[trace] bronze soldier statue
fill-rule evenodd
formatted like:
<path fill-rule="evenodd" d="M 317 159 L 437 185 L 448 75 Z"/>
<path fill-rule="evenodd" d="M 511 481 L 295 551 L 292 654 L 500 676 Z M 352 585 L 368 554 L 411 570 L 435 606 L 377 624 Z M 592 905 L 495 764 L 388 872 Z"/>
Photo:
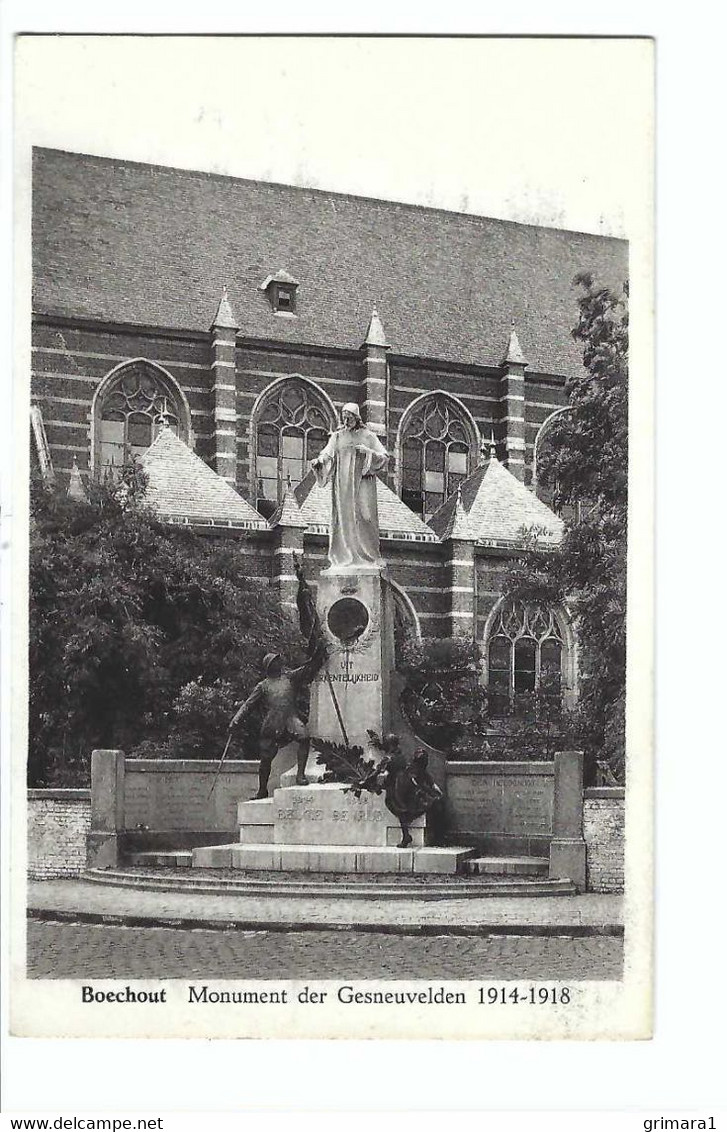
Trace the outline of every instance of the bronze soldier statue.
<path fill-rule="evenodd" d="M 260 759 L 258 799 L 268 798 L 268 783 L 273 760 L 279 749 L 292 739 L 298 740 L 296 785 L 308 785 L 305 771 L 309 750 L 308 729 L 297 711 L 297 700 L 302 689 L 311 683 L 325 660 L 325 647 L 321 644 L 304 664 L 294 670 L 285 670 L 280 654 L 267 654 L 263 660 L 264 678 L 257 684 L 248 698 L 238 709 L 230 724 L 230 731 L 235 730 L 259 704 L 263 712 L 259 744 Z"/>

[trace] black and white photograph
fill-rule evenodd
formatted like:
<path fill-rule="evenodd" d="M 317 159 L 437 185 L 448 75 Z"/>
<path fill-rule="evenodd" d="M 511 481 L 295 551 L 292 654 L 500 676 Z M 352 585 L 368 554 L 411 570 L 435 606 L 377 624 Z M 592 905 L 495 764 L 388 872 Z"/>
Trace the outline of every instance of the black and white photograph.
<path fill-rule="evenodd" d="M 651 396 L 653 43 L 647 39 L 272 36 L 21 36 L 17 41 L 17 240 L 28 251 L 16 276 L 21 340 L 16 388 L 25 390 L 27 698 L 14 701 L 14 834 L 24 841 L 14 887 L 24 928 L 13 991 L 16 1032 L 33 1036 L 406 1037 L 648 1038 L 651 1033 Z"/>

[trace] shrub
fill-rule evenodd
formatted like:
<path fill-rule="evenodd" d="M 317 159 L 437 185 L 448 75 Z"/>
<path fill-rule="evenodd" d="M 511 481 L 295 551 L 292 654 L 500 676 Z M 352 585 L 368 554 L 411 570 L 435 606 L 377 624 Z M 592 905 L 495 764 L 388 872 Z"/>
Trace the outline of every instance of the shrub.
<path fill-rule="evenodd" d="M 275 592 L 265 583 L 245 577 L 240 570 L 236 542 L 161 524 L 143 504 L 143 489 L 120 494 L 109 487 L 95 486 L 87 503 L 70 500 L 58 492 L 33 490 L 30 572 L 30 647 L 29 778 L 32 786 L 87 784 L 90 752 L 94 747 L 121 748 L 129 755 L 219 758 L 233 710 L 259 678 L 263 653 L 278 650 L 293 664 L 304 660 L 301 638 L 292 620 L 281 609 Z M 249 732 L 236 745 L 245 754 L 252 738 Z"/>

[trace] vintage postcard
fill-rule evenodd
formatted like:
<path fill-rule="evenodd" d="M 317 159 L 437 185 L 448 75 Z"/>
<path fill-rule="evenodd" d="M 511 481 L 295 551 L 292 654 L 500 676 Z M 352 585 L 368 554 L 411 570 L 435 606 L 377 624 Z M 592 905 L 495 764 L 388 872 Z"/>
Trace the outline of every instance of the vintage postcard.
<path fill-rule="evenodd" d="M 448 1038 L 629 1039 L 651 1037 L 652 921 L 652 278 L 653 44 L 648 39 L 25 36 L 16 39 L 16 435 L 30 437 L 15 461 L 20 512 L 13 547 L 18 618 L 12 727 L 13 915 L 12 1033 L 32 1037 Z"/>

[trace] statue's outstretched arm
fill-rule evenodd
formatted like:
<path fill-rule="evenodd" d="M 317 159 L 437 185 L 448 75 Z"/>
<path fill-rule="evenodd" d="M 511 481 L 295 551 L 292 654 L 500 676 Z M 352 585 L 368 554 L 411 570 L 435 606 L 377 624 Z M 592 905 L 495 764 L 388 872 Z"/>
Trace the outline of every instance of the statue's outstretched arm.
<path fill-rule="evenodd" d="M 320 486 L 326 486 L 331 478 L 335 460 L 336 452 L 336 445 L 335 434 L 332 433 L 327 443 L 316 459 L 311 462 L 311 466 L 315 473 L 317 481 Z"/>
<path fill-rule="evenodd" d="M 263 683 L 259 682 L 255 687 L 249 697 L 242 704 L 238 709 L 230 722 L 229 729 L 232 730 L 240 725 L 251 711 L 264 697 L 264 690 Z"/>

